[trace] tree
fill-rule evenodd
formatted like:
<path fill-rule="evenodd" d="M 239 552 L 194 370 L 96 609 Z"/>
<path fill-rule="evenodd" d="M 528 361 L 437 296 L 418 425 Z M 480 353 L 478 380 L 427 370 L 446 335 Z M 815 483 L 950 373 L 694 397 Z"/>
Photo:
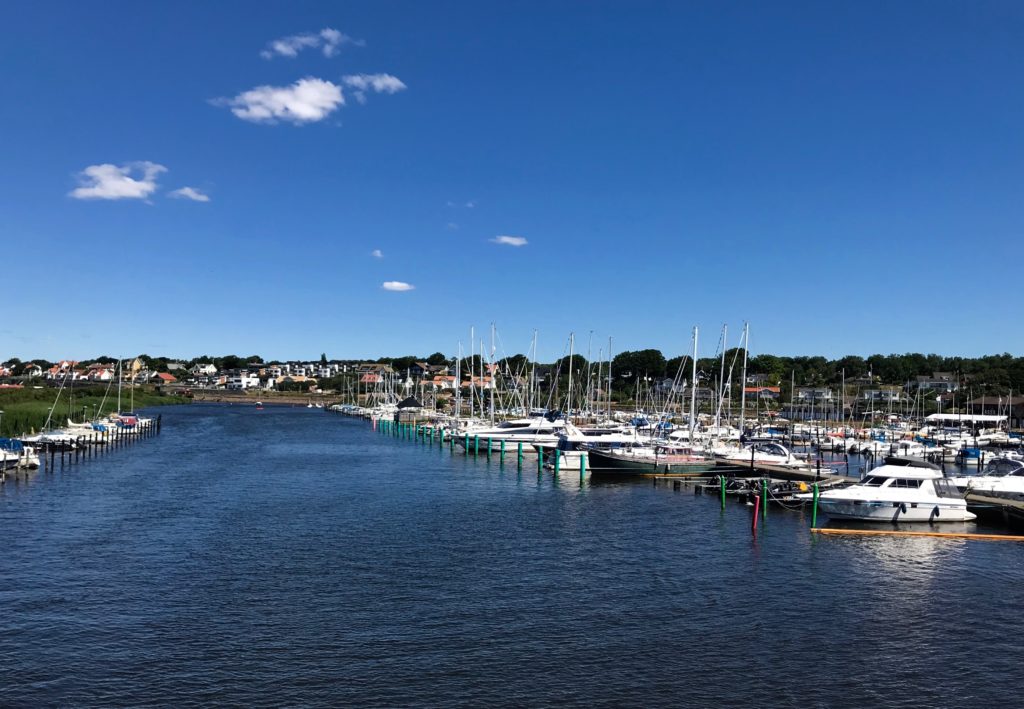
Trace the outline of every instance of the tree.
<path fill-rule="evenodd" d="M 666 361 L 662 353 L 656 349 L 646 349 L 639 351 L 625 351 L 613 357 L 612 368 L 614 376 L 622 378 L 632 378 L 638 376 L 663 377 L 666 369 Z"/>
<path fill-rule="evenodd" d="M 448 363 L 448 359 L 443 353 L 439 352 L 435 352 L 426 359 L 426 363 L 433 366 L 437 366 L 444 365 Z"/>
<path fill-rule="evenodd" d="M 324 366 L 328 365 L 328 360 L 326 354 L 327 353 L 322 353 L 320 357 L 320 364 Z"/>

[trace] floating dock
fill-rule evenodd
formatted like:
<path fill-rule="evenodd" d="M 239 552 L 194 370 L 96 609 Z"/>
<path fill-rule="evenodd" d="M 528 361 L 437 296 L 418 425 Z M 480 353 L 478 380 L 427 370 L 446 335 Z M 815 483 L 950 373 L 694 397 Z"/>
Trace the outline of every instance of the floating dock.
<path fill-rule="evenodd" d="M 912 537 L 928 537 L 950 539 L 960 539 L 984 541 L 1001 541 L 1024 542 L 1024 536 L 1018 535 L 1007 535 L 972 533 L 934 532 L 917 531 L 889 530 L 847 529 L 839 528 L 826 528 L 812 527 L 811 533 L 828 535 L 865 536 Z"/>

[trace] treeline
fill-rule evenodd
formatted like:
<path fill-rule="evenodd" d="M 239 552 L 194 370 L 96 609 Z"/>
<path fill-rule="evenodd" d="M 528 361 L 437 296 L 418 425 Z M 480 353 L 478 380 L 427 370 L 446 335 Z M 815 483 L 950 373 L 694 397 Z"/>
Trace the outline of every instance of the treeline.
<path fill-rule="evenodd" d="M 929 376 L 936 372 L 951 372 L 962 387 L 979 395 L 1024 392 L 1024 357 L 1016 357 L 1007 353 L 977 357 L 948 357 L 934 354 L 904 353 L 864 357 L 852 355 L 834 359 L 818 356 L 801 356 L 791 357 L 765 354 L 751 355 L 747 364 L 748 375 L 761 375 L 765 384 L 787 388 L 792 380 L 799 386 L 837 386 L 843 381 L 870 376 L 875 383 L 902 386 L 920 375 Z M 686 354 L 667 359 L 658 349 L 621 352 L 612 359 L 612 374 L 617 387 L 629 386 L 631 382 L 675 378 L 682 366 L 682 379 L 689 381 L 692 366 Z M 212 364 L 219 369 L 235 369 L 270 363 L 258 355 L 243 356 L 233 355 L 216 356 L 204 355 L 186 361 L 143 354 L 138 357 L 150 371 L 167 372 L 169 364 L 177 362 L 189 368 L 197 364 Z M 550 363 L 532 365 L 525 355 L 519 354 L 499 360 L 499 372 L 527 376 L 533 367 L 544 377 L 558 371 L 560 381 L 568 376 L 569 357 Z M 426 357 L 411 355 L 377 358 L 376 363 L 391 365 L 396 372 L 403 373 L 418 362 L 455 367 L 455 358 L 436 352 Z M 698 358 L 697 367 L 701 383 L 712 383 L 720 377 L 721 358 Z M 589 362 L 581 355 L 572 355 L 573 371 L 584 377 L 588 369 L 594 378 L 600 366 L 603 379 L 607 374 L 607 362 Z M 725 352 L 725 369 L 732 372 L 731 380 L 738 383 L 743 360 L 743 349 L 735 348 Z M 16 357 L 5 362 L 18 377 L 30 361 L 46 370 L 55 363 L 40 359 L 23 362 Z M 462 360 L 462 375 L 481 371 L 481 355 L 473 355 Z M 103 356 L 78 363 L 83 367 L 96 362 L 116 364 L 117 358 Z M 320 363 L 353 363 L 359 360 L 329 360 L 321 353 Z"/>

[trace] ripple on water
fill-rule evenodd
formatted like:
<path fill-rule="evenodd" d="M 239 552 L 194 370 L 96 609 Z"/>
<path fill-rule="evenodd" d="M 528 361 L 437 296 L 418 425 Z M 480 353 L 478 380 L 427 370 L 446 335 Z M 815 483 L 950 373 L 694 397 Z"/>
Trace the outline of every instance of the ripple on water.
<path fill-rule="evenodd" d="M 1021 653 L 1013 639 L 1024 579 L 1024 548 L 1013 544 L 962 543 L 931 539 L 841 539 L 811 537 L 806 516 L 773 510 L 755 539 L 750 534 L 750 508 L 732 504 L 721 514 L 714 499 L 641 484 L 580 485 L 570 474 L 561 479 L 461 456 L 443 448 L 380 436 L 363 423 L 304 409 L 194 406 L 166 409 L 163 435 L 92 461 L 0 489 L 4 560 L 0 568 L 0 704 L 174 704 L 430 706 L 528 705 L 633 706 L 943 706 L 1015 701 Z"/>

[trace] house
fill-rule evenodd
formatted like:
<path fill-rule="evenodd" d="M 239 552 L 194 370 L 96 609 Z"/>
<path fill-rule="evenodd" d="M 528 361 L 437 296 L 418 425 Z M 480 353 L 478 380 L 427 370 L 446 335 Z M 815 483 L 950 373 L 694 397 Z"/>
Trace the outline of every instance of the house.
<path fill-rule="evenodd" d="M 46 373 L 46 378 L 51 380 L 69 378 L 74 379 L 73 373 L 78 363 L 77 361 L 62 360 L 48 369 Z"/>
<path fill-rule="evenodd" d="M 749 386 L 744 388 L 744 392 L 747 397 L 751 397 L 758 400 L 769 400 L 778 401 L 781 395 L 781 388 L 777 386 Z"/>
<path fill-rule="evenodd" d="M 366 373 L 361 376 L 359 380 L 361 384 L 377 384 L 383 381 L 383 377 L 379 374 L 375 373 Z"/>
<path fill-rule="evenodd" d="M 224 387 L 229 390 L 239 391 L 259 387 L 259 377 L 246 371 L 239 371 L 228 376 Z"/>
<path fill-rule="evenodd" d="M 151 375 L 149 382 L 159 385 L 164 385 L 173 383 L 177 381 L 176 377 L 168 373 L 157 372 Z"/>
<path fill-rule="evenodd" d="M 674 378 L 664 378 L 657 381 L 654 386 L 655 390 L 661 393 L 683 394 L 686 390 L 688 386 L 688 382 L 685 379 L 678 383 L 677 384 Z"/>
<path fill-rule="evenodd" d="M 423 382 L 424 386 L 431 388 L 434 391 L 441 391 L 452 390 L 456 389 L 454 376 L 441 375 L 437 375 Z"/>
<path fill-rule="evenodd" d="M 30 363 L 25 365 L 23 372 L 23 375 L 30 378 L 35 377 L 41 376 L 43 374 L 43 370 L 41 366 L 34 363 Z"/>
<path fill-rule="evenodd" d="M 355 366 L 355 371 L 360 374 L 371 373 L 379 374 L 380 375 L 394 373 L 394 369 L 389 364 L 369 363 L 360 363 Z"/>
<path fill-rule="evenodd" d="M 863 401 L 882 402 L 897 402 L 901 400 L 900 389 L 896 387 L 890 387 L 886 388 L 876 388 L 863 390 L 860 397 Z"/>
<path fill-rule="evenodd" d="M 1024 396 L 985 396 L 970 401 L 967 406 L 969 411 L 976 414 L 1002 416 L 1008 416 L 1008 424 L 1010 428 L 1019 428 L 1024 427 Z"/>
<path fill-rule="evenodd" d="M 833 391 L 829 388 L 813 387 L 797 387 L 795 390 L 795 401 L 801 403 L 825 403 L 833 401 L 834 397 Z"/>
<path fill-rule="evenodd" d="M 931 390 L 944 393 L 958 390 L 958 382 L 955 373 L 951 372 L 933 372 L 931 376 L 923 375 L 917 376 L 910 386 L 918 390 Z"/>
<path fill-rule="evenodd" d="M 217 368 L 212 364 L 196 364 L 189 370 L 192 375 L 199 376 L 211 376 L 217 374 Z"/>
<path fill-rule="evenodd" d="M 0 365 L 0 377 L 7 377 L 12 376 L 13 370 L 9 367 L 5 365 Z"/>
<path fill-rule="evenodd" d="M 92 365 L 87 369 L 86 378 L 91 381 L 105 382 L 110 381 L 115 378 L 114 371 L 110 365 Z"/>
<path fill-rule="evenodd" d="M 746 379 L 746 383 L 750 385 L 761 386 L 769 384 L 769 375 L 762 373 L 748 373 Z"/>
<path fill-rule="evenodd" d="M 176 361 L 169 361 L 166 366 L 169 372 L 184 371 L 186 368 L 184 363 Z"/>

